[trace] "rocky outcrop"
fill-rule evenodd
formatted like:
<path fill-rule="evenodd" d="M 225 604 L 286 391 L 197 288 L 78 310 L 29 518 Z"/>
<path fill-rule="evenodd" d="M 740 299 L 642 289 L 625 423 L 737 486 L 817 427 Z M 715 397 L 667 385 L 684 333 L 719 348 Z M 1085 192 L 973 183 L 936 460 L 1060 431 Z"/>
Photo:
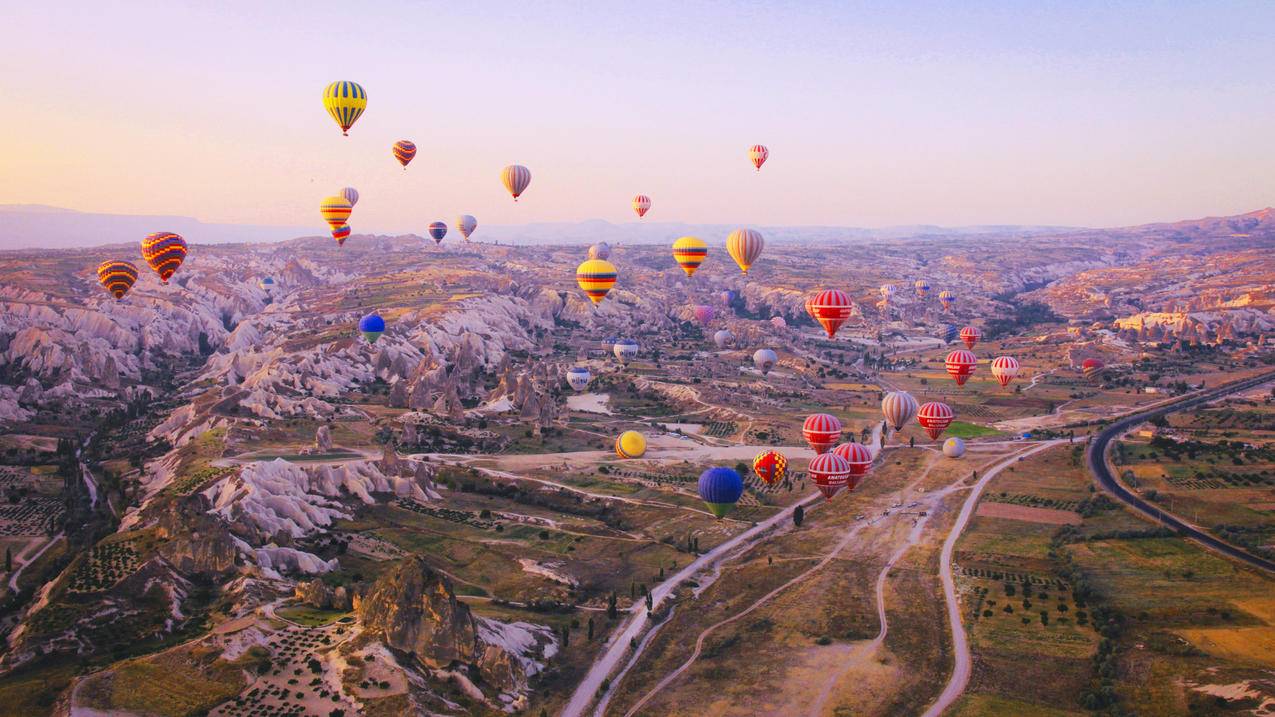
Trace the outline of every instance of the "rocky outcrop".
<path fill-rule="evenodd" d="M 237 552 L 230 531 L 225 522 L 209 513 L 212 504 L 205 495 L 196 494 L 166 506 L 158 519 L 156 529 L 160 541 L 158 551 L 177 571 L 187 576 L 222 577 L 236 570 Z"/>
<path fill-rule="evenodd" d="M 307 605 L 321 609 L 348 610 L 352 608 L 352 597 L 350 591 L 344 586 L 331 586 L 319 579 L 299 582 L 295 587 L 294 596 L 299 600 Z"/>
<path fill-rule="evenodd" d="M 411 654 L 424 665 L 435 668 L 445 668 L 456 662 L 474 664 L 480 656 L 477 639 L 477 629 L 469 608 L 456 599 L 449 581 L 442 574 L 434 572 L 420 556 L 411 556 L 380 578 L 364 596 L 354 599 L 355 609 L 365 631 L 377 636 L 392 648 Z"/>

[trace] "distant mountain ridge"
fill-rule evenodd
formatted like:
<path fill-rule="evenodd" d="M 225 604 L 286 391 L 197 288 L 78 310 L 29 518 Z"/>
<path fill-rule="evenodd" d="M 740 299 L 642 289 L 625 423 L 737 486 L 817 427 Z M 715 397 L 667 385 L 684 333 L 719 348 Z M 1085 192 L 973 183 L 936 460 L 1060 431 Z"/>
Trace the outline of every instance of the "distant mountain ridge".
<path fill-rule="evenodd" d="M 205 223 L 191 217 L 167 215 L 128 215 L 84 212 L 45 205 L 20 204 L 16 205 L 0 205 L 0 250 L 42 248 L 68 249 L 119 243 L 136 243 L 147 234 L 158 231 L 174 231 L 194 243 L 271 242 L 317 233 L 314 227 Z"/>

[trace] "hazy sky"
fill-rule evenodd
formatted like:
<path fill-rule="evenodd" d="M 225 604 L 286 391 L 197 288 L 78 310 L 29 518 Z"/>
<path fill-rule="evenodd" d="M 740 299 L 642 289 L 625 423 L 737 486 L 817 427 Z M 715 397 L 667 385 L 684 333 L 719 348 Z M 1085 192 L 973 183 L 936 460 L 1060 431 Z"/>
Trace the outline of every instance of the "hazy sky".
<path fill-rule="evenodd" d="M 970 2 L 794 3 L 605 2 L 7 2 L 0 59 L 0 203 L 43 203 L 90 211 L 191 215 L 205 221 L 323 226 L 316 207 L 322 197 L 349 183 L 364 195 L 350 222 L 356 231 L 424 231 L 427 222 L 468 211 L 485 223 L 634 219 L 628 201 L 638 191 L 653 197 L 652 221 L 776 224 L 1041 223 L 1099 226 L 1242 212 L 1275 203 L 1275 3 Z M 359 81 L 369 92 L 369 108 L 346 139 L 322 108 L 321 89 L 337 78 Z M 499 183 L 499 169 L 512 161 L 529 166 L 534 179 L 523 200 L 514 205 Z M 390 144 L 401 137 L 415 140 L 420 152 L 406 173 L 390 155 Z M 769 145 L 772 157 L 758 176 L 747 162 L 747 147 L 758 142 Z"/>

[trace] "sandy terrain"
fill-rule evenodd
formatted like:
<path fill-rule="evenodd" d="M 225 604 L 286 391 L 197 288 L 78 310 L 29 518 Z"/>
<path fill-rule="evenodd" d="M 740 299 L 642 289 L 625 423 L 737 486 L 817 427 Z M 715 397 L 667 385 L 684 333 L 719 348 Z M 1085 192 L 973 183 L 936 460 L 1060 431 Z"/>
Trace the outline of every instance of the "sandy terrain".
<path fill-rule="evenodd" d="M 986 517 L 1001 518 L 1038 523 L 1060 525 L 1079 525 L 1082 521 L 1081 516 L 1075 512 L 1055 509 L 1033 507 L 995 502 L 982 502 L 975 515 Z"/>

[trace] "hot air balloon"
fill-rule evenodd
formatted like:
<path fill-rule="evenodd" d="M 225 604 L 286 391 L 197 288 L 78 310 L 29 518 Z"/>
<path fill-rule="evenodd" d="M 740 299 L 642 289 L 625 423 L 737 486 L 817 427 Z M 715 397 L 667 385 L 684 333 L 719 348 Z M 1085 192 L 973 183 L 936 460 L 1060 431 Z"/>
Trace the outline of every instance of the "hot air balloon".
<path fill-rule="evenodd" d="M 625 431 L 618 436 L 615 442 L 615 451 L 618 457 L 623 458 L 639 458 L 644 455 L 646 448 L 646 441 L 643 435 L 635 431 Z"/>
<path fill-rule="evenodd" d="M 946 324 L 943 328 L 941 335 L 942 340 L 946 343 L 949 344 L 956 340 L 959 334 L 958 328 L 952 324 Z"/>
<path fill-rule="evenodd" d="M 767 485 L 773 485 L 782 480 L 786 474 L 787 465 L 788 461 L 784 455 L 774 450 L 768 450 L 760 453 L 755 457 L 752 464 L 754 473 Z"/>
<path fill-rule="evenodd" d="M 622 365 L 626 366 L 632 359 L 636 357 L 639 351 L 639 344 L 635 341 L 631 339 L 620 339 L 614 343 L 612 349 L 613 353 Z"/>
<path fill-rule="evenodd" d="M 392 145 L 392 155 L 398 160 L 405 170 L 416 154 L 417 150 L 415 144 L 408 140 L 399 140 Z"/>
<path fill-rule="evenodd" d="M 588 254 L 588 259 L 598 259 L 605 260 L 609 259 L 611 252 L 609 245 L 605 242 L 601 242 L 593 244 L 589 247 Z"/>
<path fill-rule="evenodd" d="M 170 232 L 158 232 L 147 235 L 141 242 L 141 252 L 144 259 L 147 263 L 159 276 L 162 284 L 167 284 L 169 279 L 183 262 L 188 250 L 185 240 L 177 234 Z"/>
<path fill-rule="evenodd" d="M 684 236 L 674 241 L 672 249 L 672 255 L 676 262 L 683 270 L 688 277 L 693 275 L 706 258 L 707 252 L 707 244 L 699 238 L 690 236 Z"/>
<path fill-rule="evenodd" d="M 823 326 L 829 338 L 833 338 L 840 327 L 853 313 L 853 304 L 849 297 L 843 291 L 835 289 L 820 291 L 810 301 L 807 308 L 815 319 Z"/>
<path fill-rule="evenodd" d="M 833 449 L 832 453 L 841 457 L 846 460 L 850 468 L 847 486 L 848 490 L 854 490 L 862 479 L 872 468 L 873 458 L 868 448 L 857 442 L 852 441 L 840 444 Z"/>
<path fill-rule="evenodd" d="M 447 226 L 444 222 L 436 221 L 428 225 L 428 234 L 432 237 L 436 244 L 440 244 L 446 235 L 447 231 Z"/>
<path fill-rule="evenodd" d="M 976 367 L 977 360 L 974 354 L 968 350 L 958 349 L 949 353 L 945 360 L 946 369 L 949 375 L 956 381 L 958 386 L 963 386 Z"/>
<path fill-rule="evenodd" d="M 352 187 L 344 187 L 338 194 L 346 200 L 353 207 L 357 205 L 360 196 L 358 191 Z"/>
<path fill-rule="evenodd" d="M 751 162 L 758 172 L 768 157 L 768 150 L 765 146 L 757 144 L 750 147 L 749 152 L 749 157 Z"/>
<path fill-rule="evenodd" d="M 966 448 L 964 441 L 958 437 L 950 437 L 943 442 L 942 451 L 944 455 L 950 458 L 960 458 L 964 455 Z"/>
<path fill-rule="evenodd" d="M 734 468 L 717 467 L 709 469 L 699 474 L 699 496 L 703 501 L 709 512 L 719 519 L 735 508 L 735 504 L 744 493 L 744 480 Z"/>
<path fill-rule="evenodd" d="M 732 290 L 725 290 L 720 293 L 720 295 L 723 305 L 728 306 L 732 305 L 738 294 Z"/>
<path fill-rule="evenodd" d="M 954 418 L 954 412 L 947 404 L 939 402 L 927 402 L 920 407 L 917 412 L 917 418 L 918 422 L 932 439 L 936 440 L 952 422 Z"/>
<path fill-rule="evenodd" d="M 779 330 L 783 330 L 787 328 L 787 323 L 783 316 L 775 316 L 770 319 L 771 325 L 775 328 Z"/>
<path fill-rule="evenodd" d="M 807 297 L 804 302 L 804 308 L 807 314 L 818 323 L 819 319 L 813 307 L 817 294 L 812 294 Z"/>
<path fill-rule="evenodd" d="M 341 128 L 344 135 L 348 136 L 348 131 L 363 113 L 367 105 L 367 95 L 363 87 L 357 83 L 348 81 L 338 81 L 330 84 L 324 89 L 323 100 L 325 109 Z"/>
<path fill-rule="evenodd" d="M 893 297 L 896 292 L 896 287 L 892 284 L 885 284 L 880 287 L 880 293 L 884 302 L 889 302 Z"/>
<path fill-rule="evenodd" d="M 944 290 L 939 293 L 938 299 L 942 306 L 944 311 L 950 311 L 956 300 L 956 294 L 949 290 Z"/>
<path fill-rule="evenodd" d="M 735 338 L 732 332 L 726 329 L 721 329 L 714 333 L 713 340 L 718 349 L 726 349 L 732 342 L 733 344 Z"/>
<path fill-rule="evenodd" d="M 816 456 L 810 462 L 807 468 L 807 473 L 826 499 L 831 499 L 839 490 L 847 485 L 849 479 L 850 465 L 844 458 L 832 452 L 827 452 Z"/>
<path fill-rule="evenodd" d="M 456 220 L 456 228 L 466 242 L 468 242 L 470 236 L 477 227 L 477 221 L 475 217 L 471 215 L 459 215 Z"/>
<path fill-rule="evenodd" d="M 885 394 L 881 404 L 882 412 L 888 424 L 896 431 L 901 430 L 903 426 L 915 416 L 918 408 L 917 402 L 909 393 L 901 391 L 896 391 Z"/>
<path fill-rule="evenodd" d="M 923 300 L 927 298 L 931 289 L 931 287 L 927 280 L 923 279 L 919 279 L 914 282 L 915 293 L 917 297 Z"/>
<path fill-rule="evenodd" d="M 1106 365 L 1101 360 L 1094 358 L 1084 359 L 1081 368 L 1085 377 L 1092 380 L 1099 376 Z"/>
<path fill-rule="evenodd" d="M 607 261 L 599 259 L 589 259 L 578 266 L 576 276 L 578 285 L 595 305 L 602 301 L 609 292 L 616 282 L 617 275 L 615 267 Z"/>
<path fill-rule="evenodd" d="M 350 236 L 352 229 L 347 225 L 342 225 L 331 230 L 332 238 L 337 242 L 339 247 L 343 245 L 344 241 Z"/>
<path fill-rule="evenodd" d="M 715 310 L 711 305 L 702 304 L 694 306 L 693 313 L 696 320 L 703 325 L 707 325 L 711 323 L 715 316 Z"/>
<path fill-rule="evenodd" d="M 825 453 L 835 446 L 841 438 L 842 425 L 839 419 L 829 414 L 821 414 L 808 415 L 803 424 L 803 436 L 812 449 L 817 453 Z"/>
<path fill-rule="evenodd" d="M 138 270 L 134 264 L 126 261 L 109 260 L 100 264 L 97 269 L 98 278 L 101 285 L 118 300 L 122 299 L 137 281 L 138 277 Z"/>
<path fill-rule="evenodd" d="M 753 357 L 754 366 L 761 372 L 763 376 L 767 375 L 772 368 L 778 363 L 778 357 L 776 352 L 770 349 L 759 349 L 754 352 Z"/>
<path fill-rule="evenodd" d="M 359 330 L 365 339 L 370 343 L 375 343 L 378 338 L 382 335 L 385 329 L 385 323 L 382 317 L 375 313 L 370 313 L 362 318 L 359 323 Z"/>
<path fill-rule="evenodd" d="M 272 277 L 266 276 L 259 280 L 258 284 L 260 288 L 268 292 L 272 290 L 276 287 L 276 283 Z"/>
<path fill-rule="evenodd" d="M 585 390 L 588 386 L 591 380 L 591 372 L 585 367 L 576 366 L 569 369 L 566 374 L 566 380 L 569 386 L 574 390 L 578 392 Z"/>
<path fill-rule="evenodd" d="M 990 369 L 992 374 L 997 380 L 1002 387 L 1006 387 L 1018 374 L 1020 369 L 1020 364 L 1015 358 L 1008 356 L 1001 356 L 994 359 L 991 363 Z"/>
<path fill-rule="evenodd" d="M 531 173 L 526 167 L 519 165 L 508 165 L 502 170 L 501 177 L 503 184 L 512 196 L 515 202 L 520 196 L 527 188 L 531 180 Z"/>
<path fill-rule="evenodd" d="M 977 327 L 971 326 L 965 326 L 959 331 L 959 336 L 962 341 L 969 349 L 973 349 L 976 344 L 982 337 L 981 331 Z"/>
<path fill-rule="evenodd" d="M 752 229 L 740 228 L 731 232 L 727 239 L 727 251 L 736 262 L 746 277 L 750 268 L 760 255 L 764 247 L 764 240 L 760 232 Z"/>
<path fill-rule="evenodd" d="M 644 216 L 651 207 L 651 199 L 645 195 L 639 194 L 634 197 L 632 201 L 632 206 L 634 210 L 640 218 Z"/>
<path fill-rule="evenodd" d="M 321 202 L 320 209 L 323 219 L 331 228 L 335 229 L 346 223 L 352 211 L 352 204 L 342 196 L 334 195 L 326 198 Z"/>

